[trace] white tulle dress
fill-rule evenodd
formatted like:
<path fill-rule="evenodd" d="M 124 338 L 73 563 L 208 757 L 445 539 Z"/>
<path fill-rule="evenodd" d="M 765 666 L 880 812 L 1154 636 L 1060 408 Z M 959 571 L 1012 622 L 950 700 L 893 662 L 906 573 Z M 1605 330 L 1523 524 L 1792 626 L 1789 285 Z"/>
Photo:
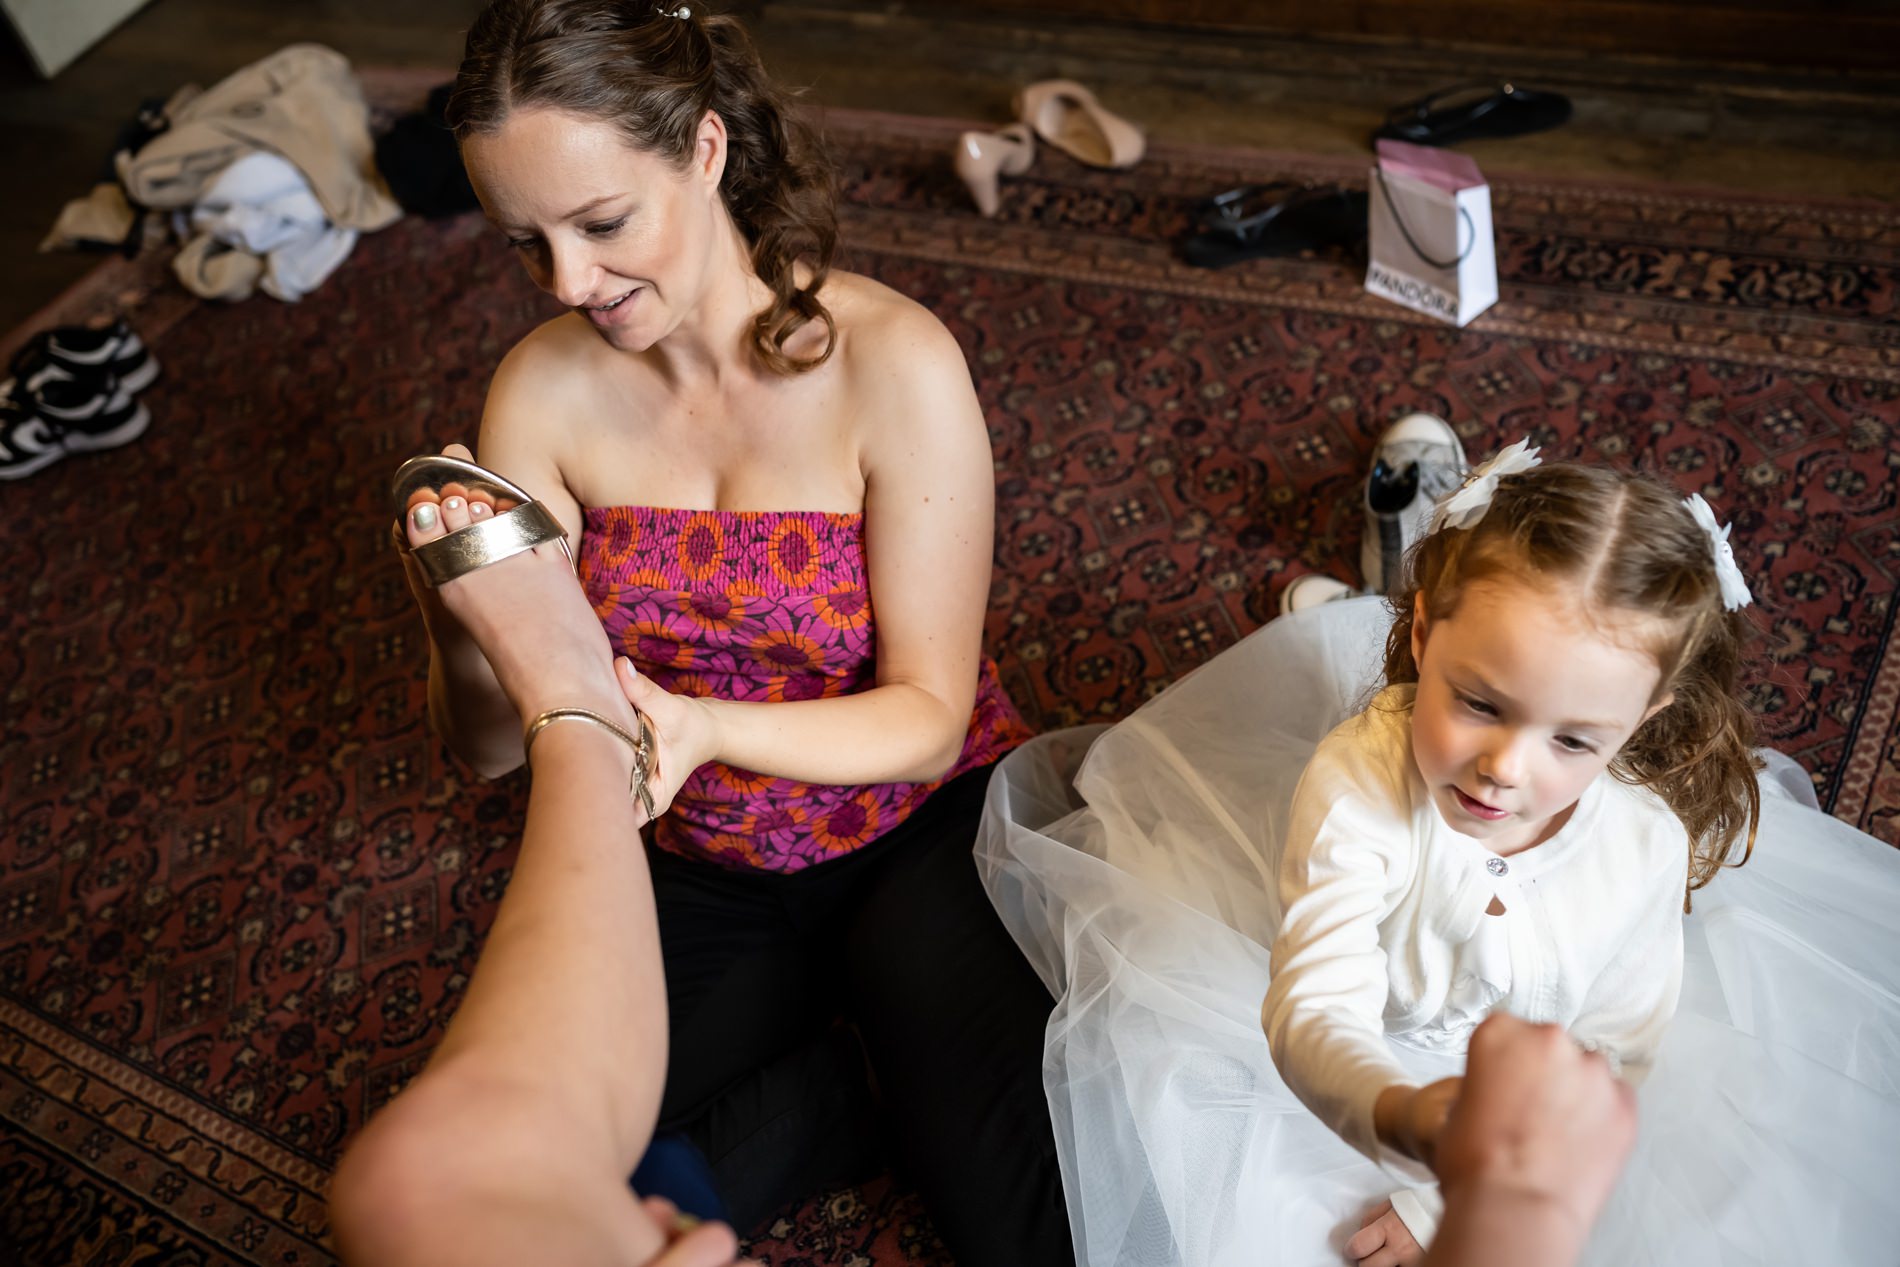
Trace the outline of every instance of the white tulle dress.
<path fill-rule="evenodd" d="M 1280 924 L 1277 874 L 1294 788 L 1319 741 L 1375 694 L 1387 617 L 1381 601 L 1343 601 L 1279 619 L 1185 678 L 1120 724 L 1045 734 L 1007 757 L 992 782 L 977 862 L 1002 917 L 1058 1000 L 1048 1028 L 1044 1071 L 1082 1267 L 1296 1267 L 1343 1262 L 1343 1244 L 1377 1202 L 1415 1180 L 1373 1164 L 1312 1115 L 1278 1075 L 1260 1024 L 1272 943 Z M 1771 754 L 1755 856 L 1698 892 L 1684 926 L 1681 996 L 1639 1092 L 1640 1140 L 1582 1261 L 1600 1265 L 1900 1264 L 1900 852 L 1819 812 L 1801 771 Z M 1420 1082 L 1462 1072 L 1462 1053 L 1428 1025 L 1391 1051 Z"/>

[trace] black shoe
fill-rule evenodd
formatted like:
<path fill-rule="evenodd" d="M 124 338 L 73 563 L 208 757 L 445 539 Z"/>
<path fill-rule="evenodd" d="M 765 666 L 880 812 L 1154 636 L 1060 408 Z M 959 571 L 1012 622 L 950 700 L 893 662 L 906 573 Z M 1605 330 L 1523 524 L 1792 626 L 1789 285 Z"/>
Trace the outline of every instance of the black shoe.
<path fill-rule="evenodd" d="M 93 379 L 79 378 L 50 363 L 24 383 L 9 380 L 0 390 L 0 478 L 12 479 L 27 476 L 73 452 L 105 450 L 127 444 L 143 433 L 150 421 L 149 410 L 107 372 Z"/>
<path fill-rule="evenodd" d="M 1506 82 L 1474 84 L 1442 90 L 1391 109 L 1383 126 L 1373 133 L 1372 140 L 1391 139 L 1422 145 L 1443 147 L 1474 139 L 1514 137 L 1554 128 L 1568 121 L 1573 110 L 1570 100 L 1559 93 L 1530 89 Z"/>
<path fill-rule="evenodd" d="M 39 332 L 15 354 L 10 368 L 13 378 L 24 383 L 49 365 L 57 366 L 74 377 L 83 379 L 109 373 L 126 392 L 137 393 L 147 388 L 157 375 L 159 365 L 129 326 L 122 319 L 103 331 L 74 326 L 59 327 Z"/>
<path fill-rule="evenodd" d="M 57 428 L 38 415 L 26 404 L 7 395 L 0 395 L 0 481 L 26 477 L 66 456 Z"/>
<path fill-rule="evenodd" d="M 149 422 L 149 412 L 137 402 L 130 388 L 107 371 L 91 376 L 75 376 L 57 365 L 48 365 L 11 392 L 59 431 L 62 444 L 69 451 L 92 451 L 117 447 L 137 438 Z"/>
<path fill-rule="evenodd" d="M 1176 245 L 1182 260 L 1195 267 L 1220 268 L 1251 259 L 1292 255 L 1308 250 L 1364 242 L 1367 232 L 1367 194 L 1334 186 L 1307 187 L 1281 182 L 1235 189 L 1206 200 L 1196 209 L 1199 231 L 1184 238 Z"/>

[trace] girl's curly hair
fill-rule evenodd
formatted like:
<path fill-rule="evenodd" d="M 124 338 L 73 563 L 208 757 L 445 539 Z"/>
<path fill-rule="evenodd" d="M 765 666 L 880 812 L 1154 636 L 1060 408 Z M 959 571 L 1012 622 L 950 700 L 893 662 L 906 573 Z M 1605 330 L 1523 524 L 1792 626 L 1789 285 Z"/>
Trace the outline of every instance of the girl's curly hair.
<path fill-rule="evenodd" d="M 1688 891 L 1705 886 L 1724 865 L 1742 865 L 1752 851 L 1760 814 L 1754 720 L 1739 698 L 1738 685 L 1749 626 L 1740 611 L 1724 610 L 1711 542 L 1678 493 L 1652 478 L 1557 462 L 1503 477 L 1483 518 L 1469 529 L 1443 530 L 1424 536 L 1407 558 L 1407 588 L 1391 598 L 1394 617 L 1386 648 L 1385 671 L 1389 683 L 1417 682 L 1411 635 L 1419 595 L 1430 620 L 1449 618 L 1471 584 L 1498 575 L 1569 586 L 1586 609 L 1648 616 L 1663 635 L 1650 648 L 1663 671 L 1655 698 L 1674 698 L 1640 727 L 1611 762 L 1610 772 L 1623 782 L 1653 789 L 1682 821 L 1691 841 Z"/>

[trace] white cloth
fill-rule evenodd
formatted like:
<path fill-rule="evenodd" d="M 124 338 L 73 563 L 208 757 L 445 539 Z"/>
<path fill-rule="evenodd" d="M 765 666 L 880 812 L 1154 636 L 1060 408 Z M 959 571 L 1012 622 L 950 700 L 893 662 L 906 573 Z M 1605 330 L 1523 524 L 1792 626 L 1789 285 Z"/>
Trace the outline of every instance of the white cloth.
<path fill-rule="evenodd" d="M 1046 1033 L 1045 1074 L 1078 1253 L 1084 1267 L 1268 1267 L 1342 1263 L 1341 1246 L 1371 1208 L 1392 1193 L 1393 1179 L 1309 1111 L 1276 1068 L 1260 1023 L 1273 943 L 1283 924 L 1278 878 L 1298 781 L 1321 739 L 1373 697 L 1387 617 L 1379 600 L 1334 603 L 1278 620 L 1186 678 L 1118 726 L 1044 735 L 1006 758 L 992 782 L 976 859 L 999 913 L 1058 1000 Z M 1888 1182 L 1900 1146 L 1900 854 L 1789 796 L 1784 761 L 1764 781 L 1763 825 L 1753 860 L 1699 892 L 1683 933 L 1679 1003 L 1639 1092 L 1641 1138 L 1583 1260 L 1608 1266 L 1891 1262 Z M 1565 995 L 1578 1018 L 1623 1014 L 1612 1026 L 1640 1059 L 1647 1024 L 1669 990 L 1668 972 L 1619 961 L 1605 940 L 1556 948 L 1507 931 L 1509 997 L 1576 964 L 1599 964 L 1596 983 L 1573 982 Z M 1420 1042 L 1462 1028 L 1476 996 L 1444 986 L 1442 1016 L 1417 1016 L 1384 1041 L 1408 1082 L 1462 1073 L 1460 1044 Z M 1564 907 L 1519 885 L 1490 929 L 1559 929 Z M 1597 851 L 1645 860 L 1647 848 L 1598 834 L 1557 872 L 1581 876 Z M 1451 953 L 1496 982 L 1494 947 Z M 1657 935 L 1634 917 L 1638 940 Z M 1536 1013 L 1569 1020 L 1565 1006 Z M 1537 953 L 1520 964 L 1521 940 Z"/>
<path fill-rule="evenodd" d="M 221 241 L 260 255 L 320 234 L 330 222 L 300 170 L 283 157 L 265 152 L 254 152 L 234 161 L 212 181 L 190 213 L 190 223 L 195 230 L 210 233 Z"/>
<path fill-rule="evenodd" d="M 357 231 L 332 224 L 301 170 L 281 156 L 259 151 L 240 157 L 218 174 L 189 213 L 189 223 L 196 236 L 261 258 L 264 266 L 256 272 L 256 284 L 275 298 L 294 303 L 319 285 L 347 258 L 358 237 Z M 249 297 L 249 285 L 234 291 L 225 278 L 214 283 L 202 277 L 202 262 L 222 254 L 209 246 L 201 245 L 182 254 L 175 263 L 183 282 L 201 296 L 231 299 Z"/>
<path fill-rule="evenodd" d="M 230 165 L 249 153 L 264 152 L 284 156 L 304 174 L 330 220 L 343 227 L 372 232 L 393 223 L 402 213 L 375 166 L 368 107 L 349 63 L 340 53 L 318 44 L 292 44 L 235 72 L 203 93 L 179 92 L 165 107 L 169 127 L 134 153 L 122 151 L 115 157 L 116 172 L 134 203 L 162 209 L 189 207 L 204 201 L 207 185 Z"/>
<path fill-rule="evenodd" d="M 294 44 L 246 66 L 205 92 L 189 85 L 175 93 L 162 111 L 169 126 L 139 149 L 116 154 L 115 167 L 124 188 L 116 197 L 99 191 L 68 204 L 41 250 L 107 233 L 106 241 L 121 242 L 133 225 L 126 197 L 142 206 L 189 215 L 195 234 L 179 229 L 184 245 L 172 266 L 181 283 L 201 297 L 241 301 L 260 288 L 282 301 L 295 301 L 318 286 L 348 257 L 361 232 L 385 228 L 403 214 L 375 165 L 367 104 L 350 64 L 340 53 L 317 44 Z M 286 170 L 295 174 L 294 186 L 283 177 Z"/>
<path fill-rule="evenodd" d="M 295 302 L 316 288 L 348 258 L 360 236 L 357 230 L 332 226 L 316 236 L 278 247 L 267 255 L 265 275 L 259 286 L 265 293 L 285 302 Z"/>

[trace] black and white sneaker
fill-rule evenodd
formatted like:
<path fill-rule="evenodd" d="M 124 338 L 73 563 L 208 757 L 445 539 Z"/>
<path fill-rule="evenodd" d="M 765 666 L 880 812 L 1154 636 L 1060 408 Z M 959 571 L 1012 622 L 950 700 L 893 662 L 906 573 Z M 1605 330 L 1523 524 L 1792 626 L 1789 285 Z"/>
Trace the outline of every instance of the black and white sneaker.
<path fill-rule="evenodd" d="M 8 393 L 22 399 L 39 416 L 55 426 L 67 451 L 93 451 L 117 447 L 136 439 L 149 423 L 149 413 L 128 387 L 108 372 L 77 376 L 56 364 L 48 364 Z"/>
<path fill-rule="evenodd" d="M 10 367 L 13 378 L 24 383 L 48 366 L 56 366 L 79 379 L 109 374 L 126 392 L 137 393 L 148 387 L 158 374 L 158 363 L 123 319 L 100 331 L 78 326 L 57 327 L 38 333 L 16 353 Z"/>
<path fill-rule="evenodd" d="M 26 477 L 66 456 L 57 428 L 32 410 L 27 404 L 8 395 L 0 395 L 0 479 L 8 480 Z"/>
<path fill-rule="evenodd" d="M 1365 525 L 1360 563 L 1367 592 L 1392 594 L 1404 588 L 1404 556 L 1428 530 L 1436 502 L 1459 486 L 1469 467 L 1456 431 L 1441 418 L 1422 412 L 1409 415 L 1392 424 L 1380 437 L 1364 492 Z"/>
<path fill-rule="evenodd" d="M 71 452 L 107 450 L 133 441 L 150 425 L 150 411 L 107 372 L 96 377 L 78 378 L 58 366 L 48 364 L 23 383 L 9 379 L 0 390 L 0 478 L 19 478 L 32 474 Z"/>

